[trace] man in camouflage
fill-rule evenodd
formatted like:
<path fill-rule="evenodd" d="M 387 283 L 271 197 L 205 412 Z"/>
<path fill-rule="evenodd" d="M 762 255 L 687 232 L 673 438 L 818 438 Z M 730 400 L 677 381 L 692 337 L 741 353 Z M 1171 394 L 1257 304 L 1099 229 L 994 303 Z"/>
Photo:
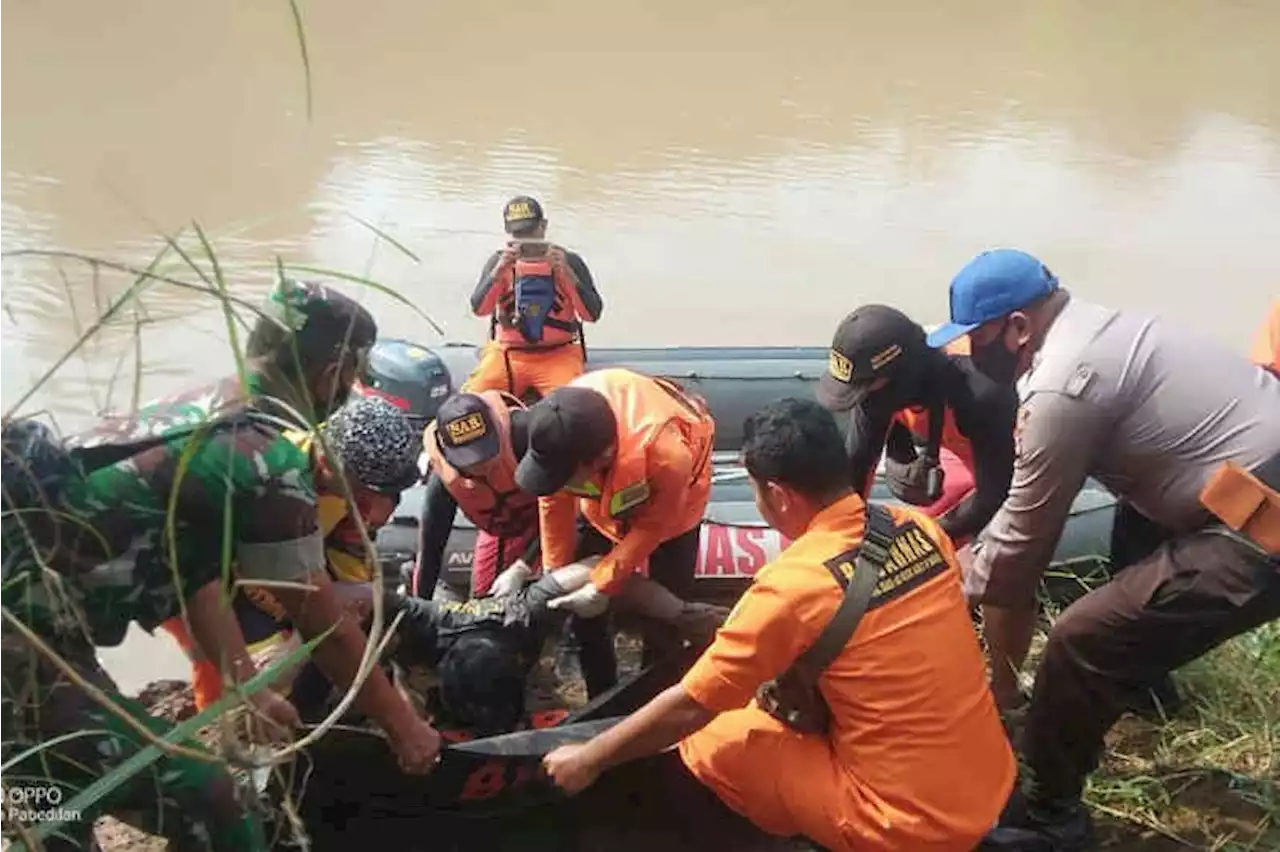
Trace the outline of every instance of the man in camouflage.
<path fill-rule="evenodd" d="M 78 673 L 151 731 L 162 735 L 169 726 L 120 694 L 96 660 L 94 648 L 121 644 L 130 620 L 151 631 L 164 620 L 182 612 L 200 649 L 234 683 L 245 683 L 256 671 L 233 613 L 222 601 L 231 562 L 239 579 L 292 582 L 271 589 L 304 639 L 334 630 L 312 653 L 315 661 L 340 688 L 352 683 L 367 641 L 358 624 L 344 613 L 327 574 L 309 459 L 282 431 L 317 423 L 344 400 L 376 335 L 376 323 L 364 308 L 326 287 L 281 281 L 249 339 L 247 380 L 233 379 L 143 407 L 135 417 L 105 424 L 75 444 L 71 457 L 86 458 L 98 448 L 123 445 L 125 459 L 78 476 L 72 463 L 56 496 L 20 519 L 25 546 L 17 546 L 8 461 L 18 454 L 6 438 L 3 670 L 5 760 L 42 743 L 46 747 L 6 770 L 6 786 L 21 775 L 63 788 L 65 801 L 145 746 L 140 736 L 43 657 L 10 620 L 22 621 Z M 217 763 L 167 756 L 104 798 L 98 809 L 168 838 L 170 850 L 257 850 L 266 848 L 262 825 L 239 800 L 232 779 Z M 375 667 L 358 692 L 353 707 L 381 725 L 406 772 L 426 772 L 438 757 L 439 737 Z M 285 728 L 298 722 L 292 705 L 268 690 L 249 699 L 261 716 Z M 47 844 L 52 849 L 87 848 L 94 812 Z"/>

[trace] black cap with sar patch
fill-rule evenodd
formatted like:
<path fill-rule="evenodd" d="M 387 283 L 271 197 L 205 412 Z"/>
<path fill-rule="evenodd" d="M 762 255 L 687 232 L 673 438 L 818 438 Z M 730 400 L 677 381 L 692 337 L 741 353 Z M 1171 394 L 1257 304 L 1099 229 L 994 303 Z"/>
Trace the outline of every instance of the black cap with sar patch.
<path fill-rule="evenodd" d="M 917 357 L 927 349 L 924 329 L 901 312 L 888 306 L 874 304 L 862 306 L 847 316 L 837 328 L 830 347 L 827 373 L 820 378 L 816 395 L 823 406 L 834 411 L 843 411 L 855 407 L 870 393 L 872 383 L 881 378 L 892 376 L 902 365 Z"/>
<path fill-rule="evenodd" d="M 468 393 L 457 393 L 442 403 L 436 414 L 437 433 L 442 453 L 449 464 L 457 468 L 464 468 L 483 463 L 496 457 L 501 450 L 499 430 L 494 422 L 491 409 L 481 397 Z"/>

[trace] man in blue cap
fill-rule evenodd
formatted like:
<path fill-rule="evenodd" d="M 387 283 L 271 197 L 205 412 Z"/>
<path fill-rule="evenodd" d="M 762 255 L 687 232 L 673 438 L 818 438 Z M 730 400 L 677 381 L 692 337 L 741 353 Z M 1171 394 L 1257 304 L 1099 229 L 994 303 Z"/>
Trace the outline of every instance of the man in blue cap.
<path fill-rule="evenodd" d="M 1027 711 L 1020 744 L 1027 769 L 1021 802 L 1011 807 L 988 841 L 997 848 L 1085 849 L 1092 841 L 1092 823 L 1080 797 L 1086 778 L 1099 762 L 1106 733 L 1122 713 L 1174 670 L 1234 636 L 1280 617 L 1280 560 L 1274 536 L 1258 519 L 1278 517 L 1274 507 L 1280 484 L 1280 381 L 1220 344 L 1172 327 L 1155 317 L 1109 309 L 1072 297 L 1040 261 L 1025 252 L 999 248 L 979 254 L 957 274 L 950 287 L 950 323 L 930 334 L 928 342 L 937 348 L 967 333 L 975 365 L 1000 382 L 1022 381 L 1015 468 L 1009 496 L 975 545 L 970 584 L 982 605 L 996 699 L 1004 708 L 1018 702 L 1017 673 L 1025 659 L 1036 620 L 1036 585 L 1056 545 L 1074 497 L 1087 477 L 1094 477 L 1165 533 L 1144 555 L 1062 612 L 1050 632 Z M 1240 512 L 1241 505 L 1273 509 Z"/>

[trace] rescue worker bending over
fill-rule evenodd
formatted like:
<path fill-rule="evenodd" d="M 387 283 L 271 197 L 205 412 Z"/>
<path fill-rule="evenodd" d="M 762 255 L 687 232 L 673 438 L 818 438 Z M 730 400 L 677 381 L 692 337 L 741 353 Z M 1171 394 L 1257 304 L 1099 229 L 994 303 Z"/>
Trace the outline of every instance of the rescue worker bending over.
<path fill-rule="evenodd" d="M 1037 615 L 1036 590 L 1079 489 L 1090 475 L 1168 534 L 1163 543 L 1069 606 L 1054 620 L 1037 674 L 1020 742 L 1027 771 L 1024 806 L 1013 807 L 989 841 L 1005 848 L 1092 849 L 1092 824 L 1080 795 L 1103 750 L 1105 734 L 1132 701 L 1169 673 L 1236 635 L 1280 616 L 1280 380 L 1217 343 L 1171 327 L 1159 318 L 1109 309 L 1071 296 L 1039 260 L 1019 250 L 999 249 L 977 255 L 950 284 L 951 323 L 929 335 L 935 347 L 967 333 L 975 365 L 1000 383 L 1023 382 L 1014 477 L 1009 497 L 974 546 L 971 577 L 985 581 L 980 592 L 996 697 L 1003 706 L 1017 699 L 1016 673 L 1026 657 Z"/>
<path fill-rule="evenodd" d="M 532 406 L 528 416 L 528 450 L 516 470 L 516 484 L 539 497 L 541 548 L 544 567 L 552 569 L 592 555 L 603 555 L 593 571 L 590 583 L 566 598 L 563 605 L 579 616 L 572 625 L 581 645 L 580 658 L 588 692 L 593 697 L 616 682 L 616 660 L 603 615 L 608 601 L 634 572 L 645 572 L 683 600 L 691 597 L 701 524 L 709 497 L 715 424 L 705 406 L 671 382 L 620 368 L 590 371 Z M 576 532 L 575 507 L 590 526 L 579 542 Z"/>
<path fill-rule="evenodd" d="M 287 430 L 284 436 L 308 456 L 316 485 L 318 523 L 325 540 L 326 568 L 338 594 L 359 612 L 369 597 L 363 586 L 372 583 L 377 565 L 364 540 L 343 487 L 343 476 L 370 541 L 392 515 L 400 493 L 418 479 L 417 461 L 420 449 L 418 437 L 401 411 L 385 399 L 352 395 L 322 426 L 323 441 L 317 441 L 312 430 Z M 296 649 L 301 643 L 278 600 L 266 587 L 237 586 L 231 603 L 249 649 L 260 669 Z M 192 662 L 192 682 L 197 710 L 201 710 L 221 697 L 223 685 L 217 667 L 198 651 L 180 615 L 161 623 Z M 279 687 L 283 693 L 293 681 L 313 687 L 293 696 L 294 705 L 315 704 L 328 693 L 329 683 L 310 661 L 299 674 L 296 670 L 283 676 Z M 314 718 L 314 714 L 299 706 L 301 716 Z"/>
<path fill-rule="evenodd" d="M 829 850 L 972 850 L 1003 808 L 1014 782 L 1015 762 L 986 683 L 984 660 L 970 621 L 952 545 L 934 520 L 915 510 L 878 507 L 868 534 L 869 509 L 849 483 L 843 441 L 833 416 L 812 400 L 783 399 L 750 416 L 744 426 L 743 457 L 763 519 L 794 541 L 777 559 L 759 571 L 710 646 L 682 680 L 616 726 L 585 743 L 560 747 L 546 756 L 543 766 L 560 787 L 573 794 L 590 785 L 603 770 L 678 745 L 677 755 L 690 774 L 767 833 L 783 836 L 804 835 Z M 806 679 L 808 704 L 775 704 L 768 698 L 786 694 L 779 679 L 820 641 L 832 651 L 831 661 Z M 830 640 L 823 638 L 848 595 L 865 610 L 860 622 Z"/>
<path fill-rule="evenodd" d="M 516 468 L 527 447 L 527 412 L 523 404 L 511 395 L 496 390 L 477 393 L 458 393 L 443 402 L 423 435 L 423 445 L 431 464 L 419 525 L 418 568 L 413 586 L 419 597 L 432 598 L 442 567 L 442 559 L 459 506 L 478 531 L 496 538 L 495 558 L 484 559 L 483 542 L 477 540 L 472 567 L 471 596 L 485 596 L 498 573 L 519 559 L 531 566 L 536 563 L 539 541 L 537 496 L 521 490 L 514 481 Z"/>
<path fill-rule="evenodd" d="M 439 677 L 440 699 L 449 722 L 457 724 L 481 737 L 514 731 L 525 717 L 526 680 L 547 638 L 560 629 L 567 611 L 557 608 L 555 602 L 588 582 L 593 559 L 561 568 L 522 588 L 527 572 L 514 565 L 493 583 L 494 595 L 459 602 L 426 600 L 409 596 L 387 595 L 388 612 L 404 610 L 405 616 L 397 633 L 394 655 L 400 665 L 433 668 Z M 627 610 L 669 626 L 682 638 L 707 643 L 728 612 L 725 608 L 682 601 L 646 577 L 634 577 L 619 594 Z"/>
<path fill-rule="evenodd" d="M 471 392 L 502 390 L 526 400 L 533 392 L 542 397 L 584 372 L 585 346 L 581 323 L 598 321 L 604 306 L 582 257 L 546 240 L 547 221 L 540 204 L 529 196 L 517 196 L 504 206 L 504 227 L 511 238 L 503 249 L 496 251 L 486 263 L 470 302 L 474 315 L 491 317 L 491 342 L 484 348 L 478 365 L 460 390 Z"/>
<path fill-rule="evenodd" d="M 309 584 L 312 588 L 274 587 L 273 592 L 304 638 L 335 628 L 312 652 L 317 664 L 340 686 L 352 683 L 366 641 L 358 625 L 344 615 L 324 567 L 323 541 L 317 525 L 315 489 L 307 456 L 283 436 L 277 419 L 321 418 L 344 399 L 377 332 L 373 318 L 357 303 L 325 287 L 282 281 L 249 338 L 247 388 L 236 378 L 143 407 L 134 418 L 106 424 L 70 453 L 32 430 L 32 420 L 4 424 L 4 608 L 53 648 L 85 679 L 158 736 L 172 725 L 149 715 L 142 703 L 123 697 L 95 658 L 94 648 L 119 646 L 132 620 L 149 632 L 183 610 L 201 652 L 237 684 L 257 674 L 236 621 L 221 602 L 223 549 L 230 544 L 241 577 Z M 67 799 L 133 756 L 145 745 L 136 732 L 53 666 L 6 620 L 3 636 L 5 758 L 45 743 L 45 747 L 8 770 L 59 786 Z M 60 848 L 87 849 L 97 812 L 111 813 L 184 849 L 266 850 L 263 827 L 237 800 L 232 779 L 216 762 L 167 756 L 111 793 L 79 822 L 62 827 L 72 841 Z M 423 772 L 436 763 L 440 737 L 375 669 L 358 691 L 355 706 L 379 723 L 406 771 Z M 297 722 L 293 706 L 267 689 L 248 699 L 265 716 L 284 728 Z"/>
<path fill-rule="evenodd" d="M 1013 433 L 1018 403 L 1016 391 L 985 376 L 963 355 L 946 354 L 926 346 L 924 329 L 894 308 L 867 304 L 847 316 L 837 328 L 831 345 L 828 373 L 821 378 L 816 392 L 820 402 L 831 411 L 851 410 L 847 444 L 853 485 L 867 496 L 878 461 L 887 444 L 886 481 L 893 495 L 908 503 L 927 507 L 942 496 L 941 447 L 951 450 L 971 472 L 976 486 L 969 496 L 939 518 L 939 524 L 957 546 L 964 543 L 984 527 L 1005 499 L 1011 481 L 1014 455 Z"/>

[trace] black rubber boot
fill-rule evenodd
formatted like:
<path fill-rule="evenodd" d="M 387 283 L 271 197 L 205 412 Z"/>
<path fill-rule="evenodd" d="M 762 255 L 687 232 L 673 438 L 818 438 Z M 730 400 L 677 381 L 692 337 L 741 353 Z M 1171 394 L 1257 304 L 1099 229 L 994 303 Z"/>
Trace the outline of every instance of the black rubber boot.
<path fill-rule="evenodd" d="M 978 848 L 978 852 L 1082 852 L 1096 848 L 1096 842 L 1092 818 L 1086 806 L 1078 799 L 1062 799 L 1045 802 L 1029 802 L 1016 793 L 1006 808 L 997 827 L 987 834 Z"/>

